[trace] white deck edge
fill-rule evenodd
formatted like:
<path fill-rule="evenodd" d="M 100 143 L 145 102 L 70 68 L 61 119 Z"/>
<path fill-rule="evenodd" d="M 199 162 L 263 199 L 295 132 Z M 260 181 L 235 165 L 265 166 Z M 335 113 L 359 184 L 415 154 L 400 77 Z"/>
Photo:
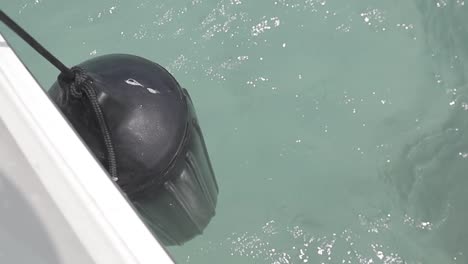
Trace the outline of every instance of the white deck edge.
<path fill-rule="evenodd" d="M 153 236 L 102 168 L 94 158 L 36 81 L 31 75 L 0 34 L 0 119 L 4 122 L 28 161 L 39 176 L 40 180 L 95 263 L 103 264 L 134 263 L 168 264 L 173 262 L 165 250 Z"/>

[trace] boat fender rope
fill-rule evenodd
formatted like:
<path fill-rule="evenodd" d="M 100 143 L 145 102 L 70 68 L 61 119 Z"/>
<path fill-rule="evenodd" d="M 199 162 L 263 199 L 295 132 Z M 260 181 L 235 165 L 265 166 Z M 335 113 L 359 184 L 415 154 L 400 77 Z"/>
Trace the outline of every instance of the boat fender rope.
<path fill-rule="evenodd" d="M 101 108 L 95 91 L 93 78 L 82 69 L 78 67 L 72 67 L 71 69 L 66 66 L 38 42 L 28 33 L 5 13 L 0 9 L 0 21 L 1 21 L 21 38 L 31 47 L 38 52 L 41 56 L 47 60 L 61 72 L 58 78 L 61 84 L 62 89 L 67 88 L 72 96 L 78 99 L 82 98 L 84 94 L 91 104 L 94 113 L 97 119 L 103 138 L 107 154 L 108 166 L 108 170 L 111 177 L 114 180 L 118 180 L 116 159 L 113 142 L 103 113 Z"/>

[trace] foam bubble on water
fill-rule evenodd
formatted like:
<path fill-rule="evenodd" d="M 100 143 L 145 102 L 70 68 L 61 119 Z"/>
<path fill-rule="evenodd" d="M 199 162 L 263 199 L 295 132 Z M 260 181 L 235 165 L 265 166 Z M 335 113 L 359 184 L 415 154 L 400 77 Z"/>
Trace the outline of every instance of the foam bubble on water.
<path fill-rule="evenodd" d="M 262 20 L 262 21 L 251 27 L 251 35 L 254 36 L 258 36 L 267 31 L 273 28 L 279 27 L 281 23 L 280 24 L 280 19 L 277 17 L 270 17 L 272 18 Z"/>
<path fill-rule="evenodd" d="M 367 8 L 366 10 L 360 13 L 360 15 L 365 23 L 372 28 L 377 31 L 385 31 L 386 29 L 386 18 L 384 13 L 382 10 L 375 8 Z"/>

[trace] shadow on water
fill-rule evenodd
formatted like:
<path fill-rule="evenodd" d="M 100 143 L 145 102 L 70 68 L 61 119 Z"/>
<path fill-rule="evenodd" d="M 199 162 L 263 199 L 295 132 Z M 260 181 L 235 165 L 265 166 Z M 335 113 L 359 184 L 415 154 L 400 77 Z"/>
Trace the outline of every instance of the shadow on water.
<path fill-rule="evenodd" d="M 459 1 L 439 1 L 437 5 L 430 1 L 417 1 L 417 5 L 423 15 L 427 47 L 433 58 L 433 70 L 440 88 L 446 90 L 449 100 L 446 105 L 450 108 L 449 116 L 436 127 L 427 133 L 417 135 L 395 154 L 392 162 L 385 165 L 385 177 L 397 191 L 400 205 L 403 209 L 405 215 L 417 222 L 422 223 L 427 229 L 432 230 L 429 240 L 437 247 L 442 249 L 457 263 L 466 263 L 468 259 L 468 230 L 465 225 L 468 221 L 468 212 L 465 207 L 468 202 L 468 179 L 466 175 L 468 168 L 468 85 L 467 79 L 468 57 L 468 18 L 466 14 L 467 8 Z"/>

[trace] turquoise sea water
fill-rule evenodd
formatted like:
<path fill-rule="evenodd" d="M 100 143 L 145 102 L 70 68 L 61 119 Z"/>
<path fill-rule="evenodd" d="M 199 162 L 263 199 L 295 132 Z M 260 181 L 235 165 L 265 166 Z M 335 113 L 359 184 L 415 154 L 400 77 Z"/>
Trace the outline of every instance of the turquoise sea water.
<path fill-rule="evenodd" d="M 109 53 L 122 52 L 143 56 L 165 66 L 191 94 L 200 119 L 220 188 L 217 214 L 203 235 L 179 247 L 168 248 L 178 263 L 426 263 L 468 263 L 468 105 L 468 3 L 463 0 L 259 0 L 194 0 L 190 1 L 110 0 L 63 1 L 59 0 L 2 0 L 0 6 L 67 64 L 72 65 L 91 57 Z M 54 82 L 57 72 L 21 41 L 1 27 L 12 45 L 46 90 Z"/>

